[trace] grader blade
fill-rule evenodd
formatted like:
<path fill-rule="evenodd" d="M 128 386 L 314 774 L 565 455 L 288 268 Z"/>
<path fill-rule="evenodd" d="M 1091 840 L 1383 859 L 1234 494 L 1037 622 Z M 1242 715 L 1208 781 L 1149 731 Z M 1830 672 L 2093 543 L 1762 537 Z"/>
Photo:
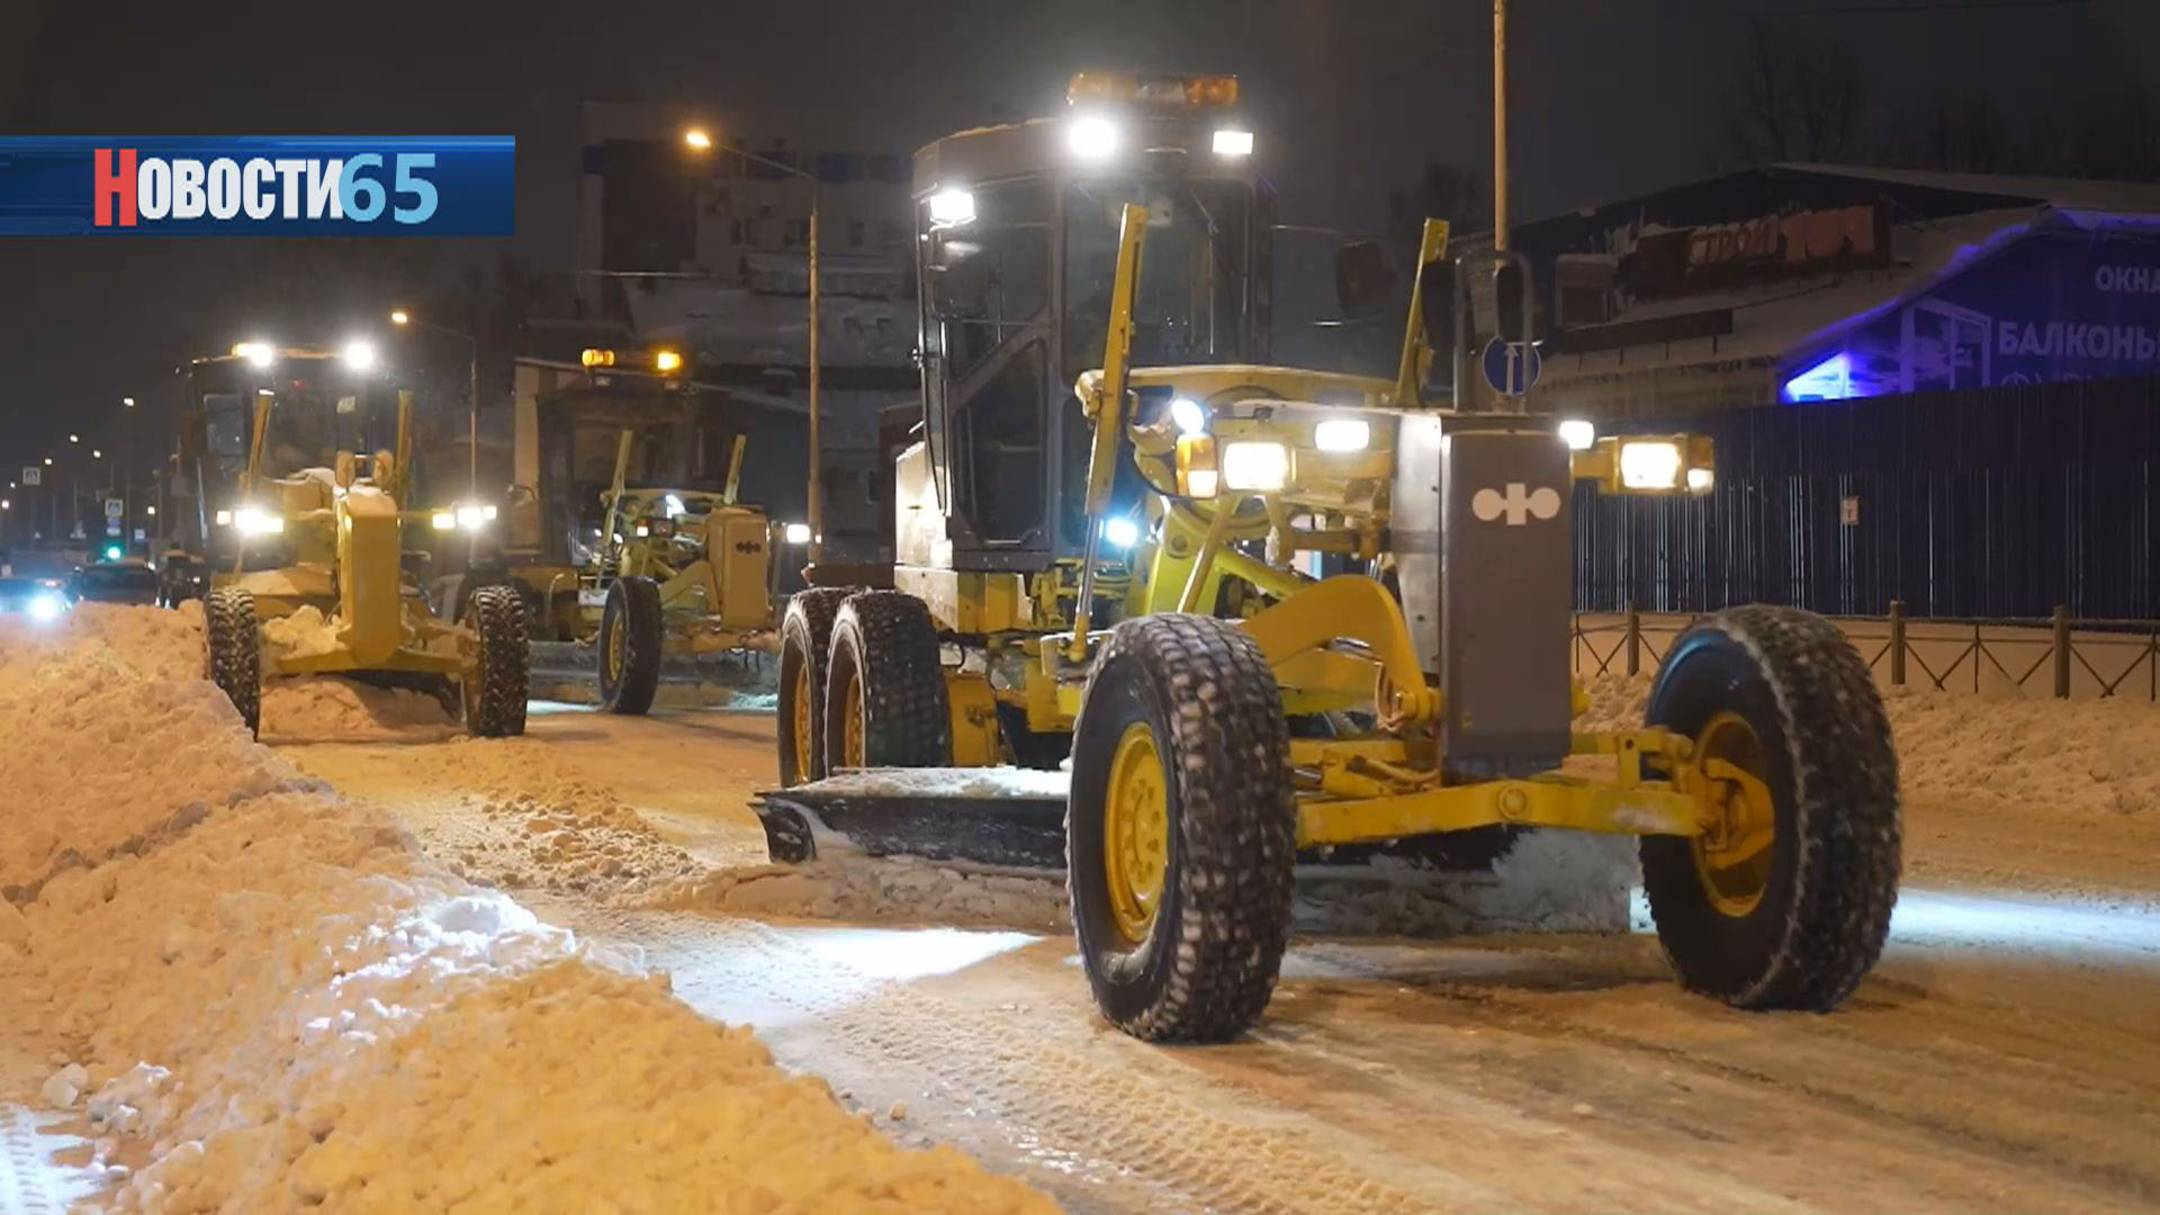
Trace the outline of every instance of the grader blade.
<path fill-rule="evenodd" d="M 752 804 L 764 827 L 772 861 L 798 864 L 815 859 L 822 850 L 844 849 L 872 856 L 904 855 L 1009 868 L 1061 871 L 1065 868 L 1064 823 L 1067 781 L 1063 773 L 1016 769 L 873 769 L 847 772 L 816 782 L 761 793 Z"/>
<path fill-rule="evenodd" d="M 1065 827 L 1068 774 L 1015 768 L 881 769 L 850 771 L 813 783 L 761 792 L 752 802 L 765 830 L 771 861 L 784 864 L 804 863 L 835 847 L 872 856 L 916 856 L 934 860 L 1062 872 L 1066 866 Z M 1445 873 L 1490 873 L 1520 837 L 1516 828 L 1491 827 L 1377 843 L 1300 849 L 1298 863 L 1325 872 L 1342 872 L 1378 866 Z"/>

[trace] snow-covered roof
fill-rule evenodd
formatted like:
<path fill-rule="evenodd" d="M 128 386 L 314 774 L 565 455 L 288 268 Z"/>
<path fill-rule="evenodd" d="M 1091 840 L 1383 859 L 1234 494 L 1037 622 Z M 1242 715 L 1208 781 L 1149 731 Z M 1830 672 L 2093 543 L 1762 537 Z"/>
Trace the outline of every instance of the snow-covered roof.
<path fill-rule="evenodd" d="M 1852 178 L 1956 192 L 2019 197 L 2063 209 L 2141 213 L 2160 213 L 2160 184 L 2106 180 L 1982 174 L 1819 163 L 1782 163 L 1773 167 L 1786 170 Z"/>

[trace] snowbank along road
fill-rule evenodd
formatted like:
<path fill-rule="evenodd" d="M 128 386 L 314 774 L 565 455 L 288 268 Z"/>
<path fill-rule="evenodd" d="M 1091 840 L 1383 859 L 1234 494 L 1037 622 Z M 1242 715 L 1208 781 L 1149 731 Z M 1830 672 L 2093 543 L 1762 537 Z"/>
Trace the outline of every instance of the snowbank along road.
<path fill-rule="evenodd" d="M 0 712 L 20 821 L 0 846 L 0 1209 L 47 1209 L 84 1192 L 124 1209 L 592 1209 L 957 1210 L 1037 1209 L 1026 1182 L 1073 1211 L 2121 1211 L 2160 1205 L 2160 779 L 2160 710 L 2144 705 L 1893 695 L 1908 803 L 1906 887 L 1885 961 L 1843 1011 L 1827 1016 L 1738 1014 L 1675 988 L 1640 915 L 1594 924 L 1537 898 L 1504 919 L 1617 932 L 1440 935 L 1491 904 L 1388 879 L 1307 893 L 1282 988 L 1258 1032 L 1230 1047 L 1166 1051 L 1124 1038 L 1093 1016 L 1054 881 L 855 858 L 790 871 L 768 867 L 747 794 L 771 779 L 771 720 L 757 714 L 536 712 L 526 739 L 457 738 L 431 704 L 330 683 L 287 686 L 267 700 L 260 748 L 194 675 L 192 620 L 144 612 L 79 615 L 60 640 L 0 634 Z M 1599 716 L 1636 719 L 1646 682 L 1597 686 Z M 1537 842 L 1515 864 L 1590 865 L 1599 860 Z"/>

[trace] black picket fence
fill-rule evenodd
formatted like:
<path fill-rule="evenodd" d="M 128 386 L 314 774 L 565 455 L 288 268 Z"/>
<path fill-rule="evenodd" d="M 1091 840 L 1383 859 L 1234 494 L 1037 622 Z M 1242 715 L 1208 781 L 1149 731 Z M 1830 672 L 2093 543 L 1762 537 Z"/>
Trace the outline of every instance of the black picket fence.
<path fill-rule="evenodd" d="M 1913 617 L 2044 618 L 2061 605 L 2074 617 L 2149 620 L 2160 617 L 2160 569 L 2153 546 L 2160 529 L 2160 378 L 1994 388 L 1834 403 L 1742 409 L 1625 427 L 1631 433 L 1687 430 L 1711 435 L 1717 442 L 1718 479 L 1711 494 L 1692 499 L 1607 495 L 1585 488 L 1575 498 L 1577 608 L 1584 611 L 1700 612 L 1744 602 L 1777 602 L 1835 615 L 1878 615 L 1898 600 Z"/>

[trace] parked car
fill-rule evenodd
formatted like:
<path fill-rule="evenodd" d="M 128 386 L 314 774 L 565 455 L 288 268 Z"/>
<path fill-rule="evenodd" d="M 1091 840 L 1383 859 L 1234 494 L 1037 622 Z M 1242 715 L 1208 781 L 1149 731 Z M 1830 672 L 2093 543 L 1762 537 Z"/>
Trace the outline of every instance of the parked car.
<path fill-rule="evenodd" d="M 71 591 L 74 601 L 155 606 L 160 600 L 160 585 L 157 573 L 139 559 L 89 565 L 77 570 L 72 581 Z"/>

